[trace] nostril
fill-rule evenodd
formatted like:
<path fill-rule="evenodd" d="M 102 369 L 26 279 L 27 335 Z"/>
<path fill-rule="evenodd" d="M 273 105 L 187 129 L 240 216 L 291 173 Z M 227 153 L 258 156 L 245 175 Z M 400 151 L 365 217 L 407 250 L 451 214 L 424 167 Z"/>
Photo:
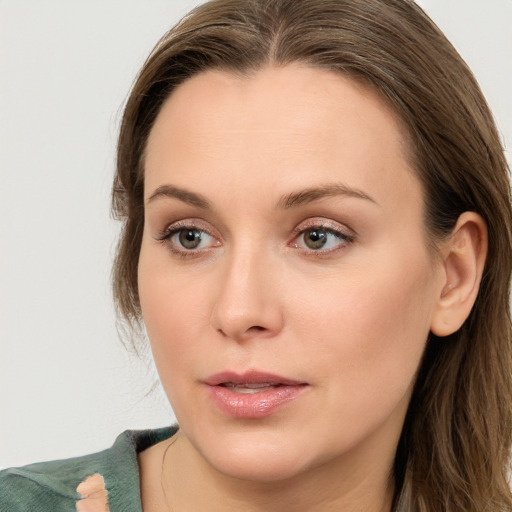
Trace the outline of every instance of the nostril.
<path fill-rule="evenodd" d="M 268 330 L 265 327 L 257 325 L 249 327 L 246 331 L 240 332 L 227 332 L 221 328 L 216 330 L 224 337 L 236 339 L 244 339 L 248 336 L 250 337 L 251 333 L 254 334 L 260 332 L 264 332 Z"/>

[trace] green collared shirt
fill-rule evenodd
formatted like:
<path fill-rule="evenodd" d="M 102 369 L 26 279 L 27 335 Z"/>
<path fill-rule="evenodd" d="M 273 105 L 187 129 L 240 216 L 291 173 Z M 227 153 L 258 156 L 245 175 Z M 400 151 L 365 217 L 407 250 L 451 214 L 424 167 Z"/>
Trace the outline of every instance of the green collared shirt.
<path fill-rule="evenodd" d="M 153 430 L 127 431 L 120 435 L 111 448 L 98 453 L 69 459 L 32 464 L 27 466 L 0 471 L 0 512 L 75 512 L 81 508 L 80 501 L 95 500 L 105 504 L 105 510 L 112 512 L 142 512 L 140 493 L 139 472 L 137 457 L 138 453 L 163 440 L 167 439 L 177 431 L 177 426 Z"/>

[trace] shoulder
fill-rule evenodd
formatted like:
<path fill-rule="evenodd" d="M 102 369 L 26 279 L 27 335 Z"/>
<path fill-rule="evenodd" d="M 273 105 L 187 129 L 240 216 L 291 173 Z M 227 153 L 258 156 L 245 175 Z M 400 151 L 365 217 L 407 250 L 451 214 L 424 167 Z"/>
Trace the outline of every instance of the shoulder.
<path fill-rule="evenodd" d="M 92 463 L 94 466 L 94 455 L 72 459 L 39 463 L 17 468 L 11 468 L 0 472 L 0 511 L 5 512 L 19 512 L 28 510 L 54 511 L 75 510 L 75 504 L 82 498 L 77 489 L 81 482 L 86 479 Z"/>
<path fill-rule="evenodd" d="M 23 512 L 29 510 L 36 510 L 42 512 L 53 512 L 83 510 L 87 510 L 87 502 L 94 501 L 95 510 L 140 510 L 139 472 L 137 459 L 138 453 L 170 436 L 176 431 L 176 427 L 155 430 L 137 431 L 126 431 L 118 437 L 112 447 L 99 453 L 69 459 L 32 464 L 27 466 L 0 471 L 0 512 Z"/>

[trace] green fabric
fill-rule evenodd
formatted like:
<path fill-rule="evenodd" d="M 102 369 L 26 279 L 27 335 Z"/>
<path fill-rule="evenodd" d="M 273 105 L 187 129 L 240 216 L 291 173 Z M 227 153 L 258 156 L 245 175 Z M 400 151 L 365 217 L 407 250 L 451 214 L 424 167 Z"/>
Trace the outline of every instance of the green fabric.
<path fill-rule="evenodd" d="M 89 476 L 98 473 L 103 477 L 108 495 L 108 505 L 111 512 L 142 512 L 140 496 L 139 475 L 137 454 L 149 447 L 173 435 L 178 430 L 176 426 L 154 430 L 127 431 L 120 435 L 111 448 L 98 453 L 64 460 L 36 463 L 27 466 L 0 471 L 0 512 L 76 512 L 76 502 L 83 497 L 76 491 L 77 486 Z"/>

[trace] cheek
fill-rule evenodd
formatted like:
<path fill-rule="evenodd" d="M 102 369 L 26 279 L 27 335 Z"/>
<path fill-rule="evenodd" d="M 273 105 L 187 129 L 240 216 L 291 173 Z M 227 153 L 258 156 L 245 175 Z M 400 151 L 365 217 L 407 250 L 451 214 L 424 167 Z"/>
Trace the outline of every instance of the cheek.
<path fill-rule="evenodd" d="M 197 342 L 200 337 L 200 332 L 205 321 L 204 314 L 205 310 L 197 293 L 191 293 L 191 287 L 172 276 L 151 269 L 147 273 L 142 264 L 139 273 L 139 290 L 142 313 L 156 368 L 164 390 L 176 416 L 181 422 L 185 420 L 194 423 L 199 420 L 201 407 L 190 407 L 191 400 L 188 387 L 183 385 L 189 383 L 194 376 L 199 348 Z"/>
<path fill-rule="evenodd" d="M 428 335 L 433 307 L 432 271 L 428 259 L 421 258 L 407 258 L 403 265 L 389 262 L 382 258 L 365 272 L 352 272 L 349 278 L 325 283 L 309 301 L 297 307 L 296 334 L 302 341 L 303 352 L 308 354 L 312 365 L 318 365 L 316 373 L 321 374 L 320 385 L 326 389 L 335 414 L 346 415 L 349 410 L 354 414 L 353 425 L 361 424 L 358 419 L 371 415 L 385 415 L 401 401 L 407 400 L 421 359 Z"/>
<path fill-rule="evenodd" d="M 202 287 L 193 276 L 188 279 L 180 279 L 180 275 L 169 263 L 169 259 L 163 251 L 145 247 L 143 243 L 139 261 L 138 276 L 139 295 L 143 318 L 157 368 L 164 385 L 166 380 L 177 375 L 180 369 L 187 368 L 194 353 L 194 342 L 197 338 L 200 328 L 208 319 L 201 295 L 197 290 Z"/>

